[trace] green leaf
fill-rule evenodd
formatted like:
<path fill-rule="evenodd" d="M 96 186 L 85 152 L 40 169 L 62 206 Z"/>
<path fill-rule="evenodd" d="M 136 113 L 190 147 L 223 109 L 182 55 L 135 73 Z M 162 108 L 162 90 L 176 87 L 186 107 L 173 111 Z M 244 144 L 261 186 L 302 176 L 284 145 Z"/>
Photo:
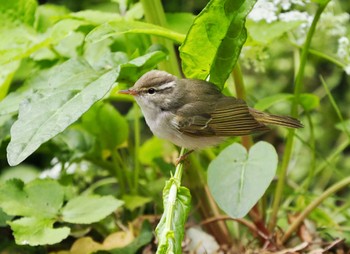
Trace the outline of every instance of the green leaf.
<path fill-rule="evenodd" d="M 267 23 L 266 21 L 255 22 L 251 20 L 247 21 L 247 29 L 250 37 L 256 42 L 263 44 L 267 44 L 277 39 L 283 35 L 287 32 L 299 26 L 304 22 L 300 21 L 291 21 L 287 22 L 277 21 L 271 23 Z"/>
<path fill-rule="evenodd" d="M 182 13 L 166 13 L 166 19 L 167 27 L 172 30 L 182 34 L 187 34 L 195 18 L 195 16 L 191 13 L 184 12 Z"/>
<path fill-rule="evenodd" d="M 335 125 L 336 129 L 337 129 L 344 132 L 349 132 L 350 134 L 350 119 L 343 121 L 338 123 Z"/>
<path fill-rule="evenodd" d="M 4 227 L 7 226 L 7 221 L 9 221 L 14 217 L 7 214 L 0 208 L 0 227 Z"/>
<path fill-rule="evenodd" d="M 280 102 L 286 101 L 292 99 L 294 95 L 292 94 L 281 93 L 260 99 L 254 106 L 255 109 L 263 111 Z"/>
<path fill-rule="evenodd" d="M 175 208 L 174 208 L 169 232 L 166 223 L 166 218 L 168 214 L 168 209 L 172 207 L 173 204 L 169 204 L 169 195 L 171 191 L 171 185 L 176 184 L 176 179 L 173 178 L 167 181 L 163 191 L 163 199 L 164 211 L 160 221 L 157 226 L 156 231 L 156 235 L 158 239 L 158 248 L 157 253 L 171 253 L 182 254 L 182 243 L 184 235 L 185 225 L 187 218 L 189 212 L 191 207 L 191 198 L 190 191 L 186 188 L 182 186 L 178 186 L 175 203 Z"/>
<path fill-rule="evenodd" d="M 20 62 L 21 61 L 14 61 L 9 63 L 1 66 L 3 67 L 0 70 L 0 101 L 7 95 L 8 91 L 9 88 L 13 78 L 14 74 L 19 66 Z"/>
<path fill-rule="evenodd" d="M 263 195 L 275 175 L 278 159 L 277 154 L 273 146 L 265 142 L 259 142 L 252 146 L 248 154 L 242 145 L 235 143 L 224 149 L 210 164 L 208 170 L 208 182 L 209 188 L 220 208 L 233 218 L 241 218 L 247 214 L 250 210 Z"/>
<path fill-rule="evenodd" d="M 116 13 L 96 10 L 81 10 L 83 11 L 76 12 L 72 12 L 69 16 L 73 18 L 86 21 L 90 23 L 91 24 L 98 25 L 115 20 L 120 19 L 120 15 Z"/>
<path fill-rule="evenodd" d="M 82 116 L 82 123 L 86 130 L 93 134 L 101 145 L 103 149 L 108 149 L 112 151 L 118 146 L 125 142 L 128 137 L 129 133 L 129 129 L 128 124 L 125 118 L 111 105 L 107 103 L 98 103 Z"/>
<path fill-rule="evenodd" d="M 161 61 L 165 59 L 167 55 L 164 52 L 160 51 L 154 51 L 133 59 L 131 60 L 127 63 L 123 64 L 119 76 L 120 80 L 125 80 L 123 79 L 131 80 L 135 80 L 140 77 L 140 73 L 142 73 L 148 70 L 153 68 Z"/>
<path fill-rule="evenodd" d="M 210 81 L 222 89 L 224 84 L 232 70 L 239 56 L 242 47 L 247 37 L 247 33 L 244 25 L 246 16 L 252 8 L 256 1 L 254 0 L 211 0 L 198 16 L 195 20 L 180 49 L 180 56 L 182 60 L 182 68 L 186 77 L 190 78 L 205 79 L 210 75 Z"/>
<path fill-rule="evenodd" d="M 15 167 L 9 167 L 2 170 L 0 177 L 0 184 L 1 182 L 3 183 L 7 181 L 8 180 L 16 178 L 21 180 L 25 183 L 27 183 L 39 177 L 40 170 L 37 168 L 33 166 L 29 165 L 19 165 Z"/>
<path fill-rule="evenodd" d="M 16 25 L 20 23 L 25 24 L 31 26 L 34 24 L 35 18 L 35 13 L 38 3 L 34 0 L 13 0 L 9 1 L 5 0 L 0 0 L 0 19 L 2 23 L 2 26 L 7 26 L 5 25 L 10 23 Z"/>
<path fill-rule="evenodd" d="M 184 35 L 162 27 L 144 22 L 119 19 L 121 20 L 118 20 L 102 24 L 102 25 L 98 26 L 94 29 L 87 35 L 86 40 L 91 43 L 95 43 L 110 37 L 128 33 L 132 33 L 153 35 L 163 37 L 174 41 L 180 43 L 184 40 Z"/>
<path fill-rule="evenodd" d="M 140 148 L 139 155 L 139 159 L 141 163 L 151 165 L 156 158 L 163 158 L 170 155 L 171 153 L 175 151 L 174 146 L 170 143 L 166 141 L 153 136 L 153 137 L 144 142 Z"/>
<path fill-rule="evenodd" d="M 128 210 L 133 211 L 137 208 L 141 207 L 153 200 L 152 199 L 148 197 L 145 197 L 137 195 L 123 195 L 123 197 L 122 198 L 125 203 L 125 206 Z"/>
<path fill-rule="evenodd" d="M 76 223 L 87 224 L 97 222 L 101 220 L 113 212 L 118 208 L 123 205 L 124 202 L 116 199 L 112 196 L 79 196 L 70 200 L 69 200 L 62 210 L 62 220 L 66 222 L 72 223 Z"/>
<path fill-rule="evenodd" d="M 259 100 L 255 105 L 254 108 L 263 111 L 278 103 L 286 101 L 290 101 L 293 100 L 294 96 L 293 94 L 279 93 L 281 94 L 276 94 Z M 300 105 L 307 111 L 313 110 L 314 109 L 318 107 L 320 102 L 319 97 L 313 94 L 308 93 L 304 93 L 300 95 Z"/>
<path fill-rule="evenodd" d="M 300 95 L 300 103 L 303 108 L 307 111 L 310 111 L 318 107 L 319 107 L 320 103 L 320 98 L 317 96 L 313 94 L 308 93 L 304 93 Z"/>
<path fill-rule="evenodd" d="M 0 185 L 0 206 L 3 210 L 5 212 L 10 215 L 43 218 L 55 218 L 62 205 L 64 196 L 64 190 L 56 181 L 49 179 L 41 180 L 43 179 L 37 179 L 25 185 L 22 181 L 14 179 L 6 182 Z"/>
<path fill-rule="evenodd" d="M 95 138 L 88 131 L 84 129 L 79 125 L 73 125 L 68 128 L 63 132 L 58 135 L 52 139 L 52 143 L 57 146 L 57 158 L 61 161 L 71 161 L 78 160 L 82 158 L 87 154 L 92 151 L 95 143 Z"/>
<path fill-rule="evenodd" d="M 54 244 L 60 242 L 64 239 L 68 237 L 70 232 L 70 228 L 64 227 L 54 228 L 53 225 L 55 221 L 52 219 L 27 218 L 21 218 L 16 220 L 9 223 L 13 232 L 15 238 L 16 244 L 23 245 L 29 245 L 34 246 L 39 245 Z M 36 211 L 40 213 L 40 210 Z"/>
<path fill-rule="evenodd" d="M 20 106 L 18 119 L 13 125 L 11 129 L 11 141 L 7 148 L 7 155 L 9 164 L 13 166 L 19 164 L 31 154 L 42 144 L 61 132 L 67 127 L 74 122 L 97 101 L 101 99 L 111 88 L 119 74 L 119 70 L 112 70 L 101 72 L 97 72 L 90 67 L 87 63 L 81 60 L 73 59 L 51 69 L 45 77 L 49 86 L 38 91 L 29 97 L 27 101 L 23 102 Z"/>

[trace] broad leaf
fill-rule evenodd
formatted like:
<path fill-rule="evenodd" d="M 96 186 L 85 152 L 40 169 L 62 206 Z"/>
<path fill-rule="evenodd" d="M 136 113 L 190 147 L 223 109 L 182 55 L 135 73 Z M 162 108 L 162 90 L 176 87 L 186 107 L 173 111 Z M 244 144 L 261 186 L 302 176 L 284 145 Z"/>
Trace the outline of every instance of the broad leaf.
<path fill-rule="evenodd" d="M 233 68 L 239 56 L 242 47 L 247 37 L 247 32 L 245 28 L 245 19 L 247 15 L 252 8 L 256 1 L 254 0 L 211 0 L 196 18 L 185 40 L 180 48 L 180 54 L 182 61 L 182 65 L 185 76 L 189 78 L 206 79 L 210 74 L 210 81 L 222 88 Z"/>
<path fill-rule="evenodd" d="M 97 222 L 101 220 L 113 212 L 118 208 L 123 205 L 124 202 L 116 199 L 112 196 L 79 196 L 70 200 L 69 200 L 62 210 L 62 220 L 66 222 L 74 223 L 78 223 L 85 224 Z"/>
<path fill-rule="evenodd" d="M 16 24 L 18 25 L 19 23 L 31 26 L 34 24 L 35 18 L 35 13 L 37 6 L 37 1 L 33 0 L 13 0 L 9 1 L 5 0 L 0 0 L 0 19 L 2 23 L 2 27 L 3 26 L 5 26 L 3 24 Z"/>
<path fill-rule="evenodd" d="M 87 35 L 86 40 L 89 42 L 98 42 L 107 38 L 127 33 L 131 33 L 146 34 L 158 36 L 166 38 L 174 41 L 180 43 L 184 40 L 184 35 L 162 27 L 160 26 L 138 21 L 129 21 L 121 19 L 120 20 L 109 22 L 99 26 L 94 29 Z"/>
<path fill-rule="evenodd" d="M 123 195 L 123 197 L 122 198 L 125 203 L 125 206 L 128 210 L 133 211 L 137 208 L 141 207 L 153 200 L 149 197 L 147 197 L 136 195 Z"/>
<path fill-rule="evenodd" d="M 55 221 L 53 219 L 49 219 L 43 220 L 45 219 L 31 218 L 26 217 L 24 218 L 18 219 L 9 223 L 13 232 L 15 238 L 16 244 L 23 245 L 30 245 L 34 246 L 39 245 L 54 244 L 60 242 L 64 239 L 68 237 L 70 232 L 70 227 L 64 227 L 54 228 L 53 225 Z M 40 212 L 40 210 L 37 211 Z"/>
<path fill-rule="evenodd" d="M 8 161 L 10 165 L 16 165 L 21 162 L 37 149 L 43 143 L 47 141 L 62 131 L 67 127 L 74 122 L 98 100 L 102 98 L 111 88 L 118 76 L 119 70 L 111 70 L 102 72 L 97 72 L 90 67 L 86 62 L 79 60 L 73 59 L 51 69 L 46 76 L 48 86 L 30 96 L 28 100 L 20 105 L 18 120 L 14 124 L 11 129 L 11 141 L 7 149 Z"/>
<path fill-rule="evenodd" d="M 112 151 L 119 145 L 126 141 L 128 137 L 129 129 L 126 119 L 122 117 L 120 113 L 111 105 L 106 103 L 96 103 L 87 113 L 83 115 L 82 119 L 82 123 L 86 130 L 93 134 L 97 138 L 97 142 L 100 143 L 102 148 Z"/>
<path fill-rule="evenodd" d="M 49 179 L 42 180 L 40 179 L 35 180 L 25 185 L 22 181 L 13 179 L 6 182 L 0 185 L 0 206 L 3 210 L 5 212 L 10 215 L 43 218 L 55 218 L 63 203 L 64 193 L 63 189 L 56 181 Z"/>
<path fill-rule="evenodd" d="M 263 195 L 271 182 L 276 172 L 278 159 L 277 154 L 273 146 L 265 142 L 260 142 L 251 147 L 249 154 L 242 145 L 235 143 L 224 149 L 210 164 L 208 170 L 208 183 L 210 190 L 219 206 L 223 210 L 229 215 L 234 218 L 240 218 L 246 215 L 250 210 Z"/>

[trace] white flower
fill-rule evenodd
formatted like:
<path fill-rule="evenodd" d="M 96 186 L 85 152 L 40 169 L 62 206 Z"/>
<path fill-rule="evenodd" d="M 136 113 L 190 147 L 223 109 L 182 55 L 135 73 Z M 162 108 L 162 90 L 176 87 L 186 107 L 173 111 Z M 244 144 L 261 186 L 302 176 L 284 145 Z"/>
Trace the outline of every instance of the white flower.
<path fill-rule="evenodd" d="M 338 39 L 338 43 L 337 56 L 341 59 L 346 61 L 349 56 L 349 45 L 350 43 L 348 38 L 344 36 L 343 36 Z"/>
<path fill-rule="evenodd" d="M 248 18 L 256 22 L 263 20 L 264 20 L 268 23 L 270 23 L 277 20 L 277 14 L 276 16 L 277 9 L 276 5 L 274 3 L 270 2 L 267 0 L 258 0 L 251 12 L 249 13 Z"/>
<path fill-rule="evenodd" d="M 296 21 L 303 21 L 309 23 L 310 23 L 312 22 L 312 18 L 307 12 L 303 12 L 295 10 L 279 14 L 279 18 L 280 20 L 285 22 Z"/>

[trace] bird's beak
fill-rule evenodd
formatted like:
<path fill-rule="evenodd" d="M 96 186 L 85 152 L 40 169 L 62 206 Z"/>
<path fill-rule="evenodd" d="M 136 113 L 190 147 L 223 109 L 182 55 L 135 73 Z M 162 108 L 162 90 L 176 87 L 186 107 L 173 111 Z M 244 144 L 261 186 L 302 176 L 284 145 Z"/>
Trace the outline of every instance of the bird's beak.
<path fill-rule="evenodd" d="M 124 94 L 126 94 L 134 96 L 138 94 L 136 90 L 130 89 L 126 90 L 121 90 L 117 93 Z"/>

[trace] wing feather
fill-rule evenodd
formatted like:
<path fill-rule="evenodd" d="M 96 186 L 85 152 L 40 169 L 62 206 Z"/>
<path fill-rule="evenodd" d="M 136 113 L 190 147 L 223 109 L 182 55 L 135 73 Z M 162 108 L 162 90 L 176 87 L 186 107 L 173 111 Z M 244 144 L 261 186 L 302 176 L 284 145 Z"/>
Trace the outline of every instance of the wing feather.
<path fill-rule="evenodd" d="M 206 112 L 191 117 L 185 110 L 178 110 L 176 120 L 179 131 L 185 134 L 193 136 L 241 136 L 263 131 L 270 130 L 264 124 L 260 123 L 252 116 L 246 103 L 242 100 L 231 97 L 227 97 L 223 96 Z M 203 108 L 208 108 L 207 105 L 203 105 Z"/>

